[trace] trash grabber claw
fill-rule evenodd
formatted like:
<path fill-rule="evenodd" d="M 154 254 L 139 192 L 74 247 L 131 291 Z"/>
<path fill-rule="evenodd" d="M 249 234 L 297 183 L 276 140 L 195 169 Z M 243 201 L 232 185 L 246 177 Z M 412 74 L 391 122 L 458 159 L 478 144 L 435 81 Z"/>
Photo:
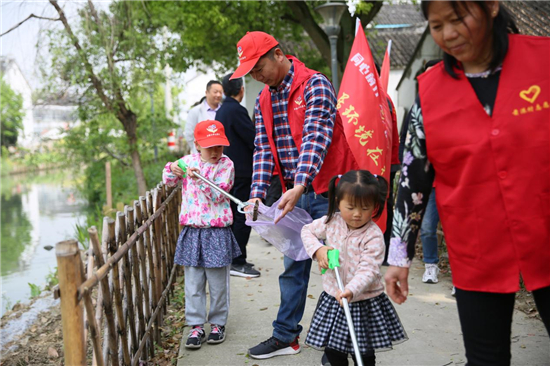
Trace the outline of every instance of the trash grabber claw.
<path fill-rule="evenodd" d="M 347 322 L 355 354 L 356 361 L 358 366 L 363 366 L 361 355 L 360 353 L 352 319 L 347 298 L 343 297 L 342 301 Z M 329 264 L 329 268 L 334 270 L 339 288 L 342 293 L 345 290 L 339 274 L 338 267 L 340 266 L 339 261 L 339 250 L 334 249 L 328 251 L 327 254 Z M 322 274 L 326 273 L 326 269 L 322 269 Z"/>
<path fill-rule="evenodd" d="M 232 201 L 237 204 L 237 211 L 243 214 L 246 214 L 244 208 L 248 206 L 253 206 L 252 217 L 253 221 L 256 221 L 258 217 L 259 201 L 254 204 L 247 202 L 243 202 L 222 189 L 215 184 L 211 181 L 197 172 L 193 172 L 194 176 L 195 175 L 215 190 L 231 200 Z M 187 164 L 180 158 L 177 162 L 179 167 L 183 170 L 184 176 L 187 174 L 188 168 Z"/>

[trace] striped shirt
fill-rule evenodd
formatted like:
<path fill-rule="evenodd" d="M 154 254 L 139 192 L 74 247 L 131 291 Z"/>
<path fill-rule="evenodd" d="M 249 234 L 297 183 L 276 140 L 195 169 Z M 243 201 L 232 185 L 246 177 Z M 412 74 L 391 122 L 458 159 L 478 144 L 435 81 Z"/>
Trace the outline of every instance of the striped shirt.
<path fill-rule="evenodd" d="M 284 180 L 295 185 L 309 186 L 319 171 L 331 142 L 336 112 L 336 98 L 334 90 L 329 80 L 323 74 L 315 74 L 306 83 L 303 94 L 306 104 L 302 141 L 299 152 L 292 137 L 287 111 L 289 94 L 294 75 L 294 65 L 278 87 L 270 89 L 273 114 L 274 138 L 279 160 L 283 171 Z M 255 120 L 256 132 L 252 182 L 250 198 L 258 198 L 265 199 L 274 168 L 274 162 L 259 104 L 260 96 L 258 96 L 255 106 Z"/>

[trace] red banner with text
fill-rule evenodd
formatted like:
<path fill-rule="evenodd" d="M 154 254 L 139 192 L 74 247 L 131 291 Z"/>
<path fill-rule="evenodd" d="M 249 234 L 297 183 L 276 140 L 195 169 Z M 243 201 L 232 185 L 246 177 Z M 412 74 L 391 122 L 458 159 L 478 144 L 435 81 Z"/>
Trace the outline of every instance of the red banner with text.
<path fill-rule="evenodd" d="M 382 88 L 371 52 L 361 24 L 358 29 L 344 73 L 339 91 L 337 107 L 342 117 L 346 138 L 354 156 L 361 169 L 367 170 L 374 174 L 381 175 L 389 182 L 391 164 L 392 130 L 392 122 L 387 100 L 386 92 Z M 385 232 L 387 216 L 385 209 L 383 214 L 376 222 L 381 229 Z"/>

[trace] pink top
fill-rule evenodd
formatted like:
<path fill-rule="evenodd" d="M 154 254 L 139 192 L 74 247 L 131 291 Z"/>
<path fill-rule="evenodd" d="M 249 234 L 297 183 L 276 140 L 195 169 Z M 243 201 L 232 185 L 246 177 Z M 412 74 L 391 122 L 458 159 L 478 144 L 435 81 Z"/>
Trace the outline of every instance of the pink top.
<path fill-rule="evenodd" d="M 228 198 L 213 189 L 199 178 L 180 178 L 171 172 L 170 166 L 172 163 L 170 162 L 165 165 L 163 172 L 163 182 L 170 187 L 175 186 L 181 179 L 182 181 L 182 202 L 180 216 L 180 225 L 184 225 L 198 228 L 221 227 L 227 227 L 231 225 L 233 221 L 233 217 Z M 226 192 L 230 191 L 234 183 L 234 167 L 233 162 L 224 154 L 217 164 L 202 161 L 199 154 L 195 153 L 182 158 L 189 168 L 198 168 L 201 174 Z"/>
<path fill-rule="evenodd" d="M 360 229 L 350 230 L 339 213 L 335 213 L 331 221 L 325 225 L 326 215 L 303 227 L 301 234 L 305 249 L 312 259 L 315 252 L 324 245 L 319 240 L 324 240 L 326 244 L 340 251 L 339 258 L 340 265 L 339 273 L 345 288 L 350 290 L 353 294 L 352 302 L 359 301 L 375 297 L 383 293 L 384 289 L 380 267 L 384 258 L 385 246 L 383 234 L 379 227 L 372 220 Z M 323 276 L 323 290 L 335 298 L 339 288 L 333 270 L 328 270 Z"/>

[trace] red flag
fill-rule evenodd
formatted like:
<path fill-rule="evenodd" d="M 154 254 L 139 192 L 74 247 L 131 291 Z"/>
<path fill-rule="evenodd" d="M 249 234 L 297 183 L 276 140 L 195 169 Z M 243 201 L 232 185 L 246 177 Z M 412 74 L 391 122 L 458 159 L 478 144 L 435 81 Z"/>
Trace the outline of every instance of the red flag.
<path fill-rule="evenodd" d="M 386 50 L 382 65 L 381 70 L 380 80 L 382 89 L 386 92 L 388 87 L 390 68 L 390 56 L 392 40 L 389 40 L 387 49 Z"/>
<path fill-rule="evenodd" d="M 386 94 L 382 87 L 375 66 L 374 60 L 362 27 L 359 25 L 339 91 L 337 107 L 342 117 L 346 138 L 360 168 L 367 170 L 374 174 L 381 175 L 389 182 L 391 159 L 392 122 Z M 383 214 L 377 221 L 378 226 L 385 232 L 387 216 L 385 209 Z"/>

